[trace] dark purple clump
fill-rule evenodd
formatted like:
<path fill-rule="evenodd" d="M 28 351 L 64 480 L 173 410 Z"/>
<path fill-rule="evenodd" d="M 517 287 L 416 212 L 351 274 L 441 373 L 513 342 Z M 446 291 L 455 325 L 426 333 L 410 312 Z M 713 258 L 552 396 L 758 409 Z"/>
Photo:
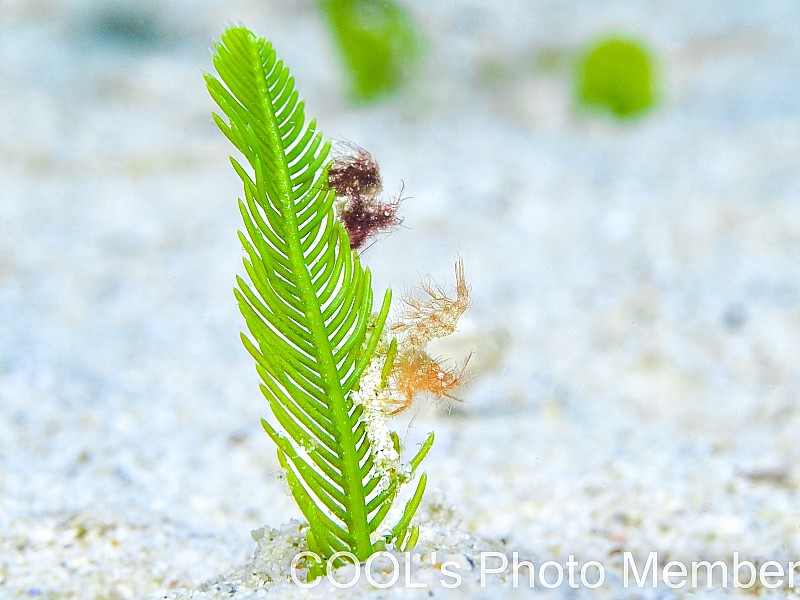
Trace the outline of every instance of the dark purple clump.
<path fill-rule="evenodd" d="M 368 239 L 378 233 L 399 224 L 397 213 L 399 200 L 385 201 L 379 196 L 383 188 L 378 164 L 369 152 L 353 144 L 346 143 L 342 145 L 343 150 L 335 155 L 328 173 L 328 184 L 343 201 L 339 204 L 337 213 L 349 236 L 351 248 L 356 249 L 362 248 Z"/>

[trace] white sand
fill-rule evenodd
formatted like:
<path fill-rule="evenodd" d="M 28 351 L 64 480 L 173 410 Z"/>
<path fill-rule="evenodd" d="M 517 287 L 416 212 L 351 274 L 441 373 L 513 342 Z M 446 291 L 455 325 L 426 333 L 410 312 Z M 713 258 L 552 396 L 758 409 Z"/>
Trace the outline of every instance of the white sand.
<path fill-rule="evenodd" d="M 578 597 L 685 597 L 690 589 L 621 589 L 623 551 L 641 560 L 658 551 L 660 561 L 745 560 L 800 561 L 799 431 L 800 337 L 800 8 L 796 2 L 503 2 L 413 2 L 429 35 L 430 62 L 416 87 L 384 106 L 357 110 L 345 104 L 336 60 L 310 0 L 135 3 L 150 20 L 139 30 L 120 1 L 13 0 L 0 3 L 0 548 L 0 598 L 24 598 L 307 597 L 282 579 L 300 514 L 279 478 L 274 449 L 258 423 L 267 411 L 252 363 L 237 338 L 243 325 L 230 290 L 242 256 L 236 237 L 239 184 L 226 159 L 230 149 L 211 121 L 200 71 L 211 67 L 207 48 L 228 21 L 240 21 L 274 40 L 324 131 L 367 147 L 381 162 L 388 192 L 405 187 L 404 226 L 365 252 L 378 289 L 409 290 L 426 272 L 451 283 L 455 255 L 463 257 L 475 300 L 457 335 L 440 349 L 457 360 L 473 350 L 474 380 L 451 414 L 424 407 L 397 426 L 410 443 L 434 429 L 438 439 L 424 465 L 430 479 L 421 542 L 413 555 L 412 580 L 430 583 L 426 591 L 398 584 L 383 593 L 361 582 L 354 593 L 371 598 L 446 595 L 429 553 L 460 562 L 463 595 L 503 598 L 513 592 L 508 572 L 479 587 L 480 551 L 514 552 L 535 562 L 597 561 L 605 567 L 605 585 L 577 591 Z M 568 69 L 571 50 L 608 28 L 638 33 L 658 52 L 665 77 L 664 101 L 651 116 L 625 125 L 578 112 L 570 100 Z M 256 557 L 251 531 L 266 526 L 281 529 Z M 111 40 L 99 31 L 113 21 L 127 23 L 134 39 Z M 770 595 L 769 590 L 736 590 L 729 584 L 702 595 Z"/>

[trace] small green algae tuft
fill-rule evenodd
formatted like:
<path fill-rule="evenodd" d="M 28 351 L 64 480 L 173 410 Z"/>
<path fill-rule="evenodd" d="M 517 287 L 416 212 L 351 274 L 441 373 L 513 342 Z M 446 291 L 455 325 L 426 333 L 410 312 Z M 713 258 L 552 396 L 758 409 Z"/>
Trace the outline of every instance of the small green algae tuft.
<path fill-rule="evenodd" d="M 410 13 L 400 4 L 391 0 L 318 0 L 317 5 L 325 17 L 346 69 L 349 82 L 349 97 L 355 103 L 367 103 L 380 100 L 394 93 L 413 75 L 422 52 L 423 42 L 422 34 Z"/>
<path fill-rule="evenodd" d="M 578 100 L 583 105 L 608 111 L 619 118 L 630 118 L 639 116 L 653 107 L 656 101 L 655 78 L 655 66 L 652 56 L 644 44 L 634 39 L 617 36 L 602 38 L 590 44 L 578 60 L 576 72 L 575 91 Z"/>

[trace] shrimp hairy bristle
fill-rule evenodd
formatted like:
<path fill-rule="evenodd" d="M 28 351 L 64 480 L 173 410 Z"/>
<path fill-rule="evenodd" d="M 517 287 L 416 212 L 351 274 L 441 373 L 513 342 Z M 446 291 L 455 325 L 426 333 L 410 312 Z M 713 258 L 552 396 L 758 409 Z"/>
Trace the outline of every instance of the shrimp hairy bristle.
<path fill-rule="evenodd" d="M 397 387 L 401 394 L 400 402 L 393 406 L 389 414 L 396 415 L 408 409 L 412 405 L 415 394 L 426 393 L 432 395 L 438 403 L 444 403 L 450 408 L 453 401 L 462 401 L 450 393 L 462 384 L 465 375 L 466 367 L 471 355 L 467 357 L 460 367 L 446 366 L 440 358 L 433 358 L 423 350 L 413 349 L 400 355 L 395 366 L 394 375 L 397 382 Z"/>
<path fill-rule="evenodd" d="M 432 281 L 426 281 L 421 284 L 421 288 L 428 296 L 422 300 L 408 295 L 402 298 L 407 308 L 400 316 L 400 320 L 390 327 L 391 331 L 407 338 L 410 345 L 414 347 L 422 347 L 432 340 L 445 337 L 453 333 L 461 316 L 470 305 L 470 291 L 465 279 L 463 261 L 460 257 L 455 263 L 456 287 L 456 299 L 451 299 L 440 285 Z"/>
<path fill-rule="evenodd" d="M 397 415 L 412 406 L 415 396 L 422 394 L 432 395 L 438 403 L 444 403 L 450 409 L 453 401 L 462 401 L 452 394 L 464 381 L 466 370 L 471 354 L 464 361 L 460 367 L 446 365 L 441 359 L 431 357 L 426 350 L 428 343 L 435 339 L 446 337 L 454 332 L 460 318 L 470 304 L 470 291 L 465 278 L 463 262 L 459 257 L 455 264 L 456 285 L 454 298 L 450 297 L 441 286 L 430 280 L 423 282 L 421 286 L 427 297 L 420 299 L 409 296 L 403 297 L 406 309 L 400 316 L 398 321 L 388 328 L 391 334 L 396 335 L 398 351 L 391 372 L 392 387 L 396 390 L 388 408 L 390 415 Z"/>

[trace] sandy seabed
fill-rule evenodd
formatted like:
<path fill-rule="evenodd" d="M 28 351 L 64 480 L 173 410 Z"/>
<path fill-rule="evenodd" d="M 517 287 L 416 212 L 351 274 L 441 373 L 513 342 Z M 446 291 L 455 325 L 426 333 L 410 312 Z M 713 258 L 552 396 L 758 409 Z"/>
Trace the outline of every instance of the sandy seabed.
<path fill-rule="evenodd" d="M 9 0 L 0 3 L 0 448 L 0 597 L 80 599 L 305 597 L 322 593 L 373 598 L 464 595 L 480 598 L 529 596 L 618 598 L 798 594 L 789 584 L 790 563 L 800 561 L 800 419 L 800 10 L 797 2 L 530 1 L 409 3 L 428 37 L 428 64 L 401 97 L 375 107 L 348 106 L 337 60 L 311 0 L 156 2 Z M 377 290 L 409 291 L 426 273 L 450 285 L 455 258 L 462 256 L 474 300 L 457 333 L 436 349 L 458 361 L 472 351 L 472 381 L 450 413 L 422 404 L 396 423 L 409 448 L 433 429 L 438 439 L 424 465 L 429 481 L 417 549 L 398 559 L 398 582 L 383 591 L 360 574 L 351 589 L 324 582 L 309 592 L 286 580 L 290 559 L 304 545 L 299 513 L 280 476 L 274 449 L 258 422 L 267 413 L 251 360 L 237 338 L 243 324 L 231 292 L 241 259 L 236 202 L 241 187 L 226 158 L 230 149 L 213 124 L 200 72 L 211 69 L 208 48 L 227 23 L 240 21 L 273 41 L 326 134 L 367 147 L 381 162 L 387 195 L 404 191 L 403 225 L 363 253 Z M 577 48 L 608 30 L 630 32 L 648 41 L 659 61 L 663 89 L 659 106 L 643 119 L 622 123 L 577 109 L 570 94 L 570 66 Z M 722 561 L 711 590 L 669 585 L 700 561 Z M 659 583 L 624 582 L 626 560 L 643 570 L 653 552 Z M 753 587 L 736 587 L 733 576 L 737 560 L 759 571 Z M 527 571 L 513 586 L 512 557 L 534 564 L 537 586 L 530 591 Z M 375 562 L 377 583 L 388 581 L 393 563 L 386 556 Z M 571 588 L 569 560 L 581 585 Z"/>

